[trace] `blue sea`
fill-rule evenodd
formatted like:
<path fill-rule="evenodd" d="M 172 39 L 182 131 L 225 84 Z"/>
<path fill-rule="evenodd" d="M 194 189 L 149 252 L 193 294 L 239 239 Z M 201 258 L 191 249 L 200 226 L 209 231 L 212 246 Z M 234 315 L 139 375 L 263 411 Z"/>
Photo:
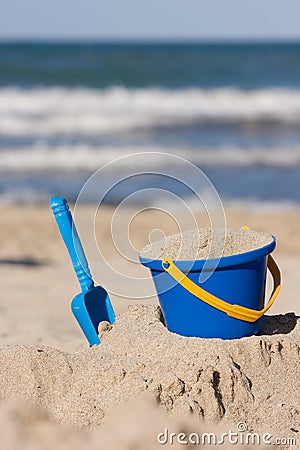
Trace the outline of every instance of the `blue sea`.
<path fill-rule="evenodd" d="M 185 169 L 179 159 L 173 161 L 167 154 L 176 155 L 189 160 L 202 170 L 211 180 L 223 201 L 264 205 L 281 204 L 294 205 L 300 203 L 300 43 L 242 43 L 238 44 L 198 43 L 77 43 L 0 43 L 0 202 L 44 202 L 55 193 L 75 200 L 83 185 L 94 171 L 117 158 L 121 158 L 114 170 L 119 172 L 120 179 L 132 170 L 131 160 L 121 157 L 138 152 L 144 153 L 144 159 L 134 166 L 135 173 L 145 173 L 150 165 L 152 173 L 174 164 L 174 175 Z M 114 187 L 105 198 L 106 202 L 117 203 L 136 190 L 154 186 L 159 188 L 160 178 L 154 175 L 135 177 Z M 153 166 L 153 155 L 156 151 L 166 154 L 157 167 Z M 184 187 L 171 183 L 177 195 L 186 195 Z M 97 186 L 86 201 L 97 200 Z M 103 174 L 104 179 L 110 176 L 108 168 Z M 169 188 L 164 181 L 163 188 Z"/>

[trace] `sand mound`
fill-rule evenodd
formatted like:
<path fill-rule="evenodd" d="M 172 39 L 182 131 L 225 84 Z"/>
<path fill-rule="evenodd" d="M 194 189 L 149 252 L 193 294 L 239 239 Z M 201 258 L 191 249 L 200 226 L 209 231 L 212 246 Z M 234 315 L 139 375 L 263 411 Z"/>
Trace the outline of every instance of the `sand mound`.
<path fill-rule="evenodd" d="M 56 421 L 70 425 L 91 428 L 101 424 L 109 412 L 130 398 L 145 392 L 158 403 L 163 410 L 175 415 L 192 415 L 210 422 L 235 423 L 245 420 L 249 430 L 270 432 L 274 431 L 279 435 L 295 435 L 300 426 L 299 419 L 300 392 L 299 388 L 300 370 L 300 320 L 293 314 L 266 317 L 261 335 L 232 341 L 210 340 L 182 337 L 168 332 L 162 322 L 159 307 L 131 306 L 127 312 L 119 317 L 112 328 L 101 327 L 101 345 L 72 355 L 48 347 L 18 346 L 5 346 L 0 349 L 1 378 L 0 383 L 1 400 L 20 400 L 44 407 Z"/>
<path fill-rule="evenodd" d="M 118 450 L 152 450 L 164 448 L 176 450 L 187 448 L 198 448 L 205 449 L 216 448 L 212 445 L 219 440 L 222 433 L 229 430 L 236 431 L 236 427 L 233 423 L 231 428 L 223 426 L 205 426 L 192 417 L 170 417 L 163 411 L 158 409 L 157 405 L 147 396 L 139 396 L 114 409 L 109 415 L 102 427 L 94 430 L 80 430 L 55 423 L 44 409 L 34 406 L 29 406 L 21 402 L 16 402 L 0 405 L 0 419 L 1 449 L 10 450 L 58 450 L 97 450 L 101 449 Z M 254 445 L 250 448 L 263 450 L 269 447 L 262 445 Z M 246 447 L 238 444 L 233 447 L 238 450 Z M 191 445 L 182 444 L 183 440 Z M 175 437 L 170 437 L 172 432 Z"/>
<path fill-rule="evenodd" d="M 254 230 L 246 230 L 242 228 L 214 229 L 212 234 L 212 229 L 207 227 L 188 231 L 178 234 L 171 235 L 156 241 L 145 247 L 141 252 L 141 256 L 151 259 L 159 259 L 170 258 L 176 260 L 184 260 L 205 259 L 209 257 L 224 256 L 230 256 L 251 251 L 269 244 L 272 240 L 271 234 Z"/>

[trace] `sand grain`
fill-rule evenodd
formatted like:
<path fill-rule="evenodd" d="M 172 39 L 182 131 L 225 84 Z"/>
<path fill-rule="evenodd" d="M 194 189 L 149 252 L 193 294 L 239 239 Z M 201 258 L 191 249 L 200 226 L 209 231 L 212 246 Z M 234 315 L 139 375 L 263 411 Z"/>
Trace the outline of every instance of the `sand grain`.
<path fill-rule="evenodd" d="M 141 256 L 150 259 L 159 259 L 170 258 L 174 260 L 186 260 L 203 259 L 224 256 L 230 256 L 251 251 L 269 244 L 272 240 L 272 234 L 254 230 L 246 230 L 242 228 L 213 229 L 207 227 L 188 231 L 178 234 L 171 235 L 156 241 L 146 246 L 141 252 Z"/>

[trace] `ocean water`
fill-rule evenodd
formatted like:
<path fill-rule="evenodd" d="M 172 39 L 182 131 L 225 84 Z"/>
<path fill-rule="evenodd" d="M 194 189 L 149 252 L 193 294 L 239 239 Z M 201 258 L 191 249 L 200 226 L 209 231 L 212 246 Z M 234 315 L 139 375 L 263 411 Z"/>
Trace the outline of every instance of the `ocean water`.
<path fill-rule="evenodd" d="M 273 44 L 95 44 L 91 43 L 25 44 L 0 44 L 0 202 L 44 202 L 55 193 L 75 200 L 82 187 L 94 171 L 117 158 L 121 158 L 116 165 L 107 166 L 87 200 L 98 200 L 102 180 L 108 181 L 112 171 L 119 173 L 120 179 L 127 178 L 111 188 L 104 201 L 117 203 L 137 190 L 155 187 L 173 190 L 179 197 L 189 195 L 186 186 L 156 175 L 165 168 L 174 167 L 174 178 L 186 169 L 180 160 L 167 155 L 176 155 L 191 161 L 209 177 L 224 201 L 261 204 L 300 204 L 300 43 Z M 145 158 L 136 165 L 124 155 L 143 152 Z M 166 154 L 156 167 L 152 156 L 158 152 Z M 151 203 L 151 197 L 145 193 L 138 200 Z M 128 178 L 133 172 L 141 175 Z"/>

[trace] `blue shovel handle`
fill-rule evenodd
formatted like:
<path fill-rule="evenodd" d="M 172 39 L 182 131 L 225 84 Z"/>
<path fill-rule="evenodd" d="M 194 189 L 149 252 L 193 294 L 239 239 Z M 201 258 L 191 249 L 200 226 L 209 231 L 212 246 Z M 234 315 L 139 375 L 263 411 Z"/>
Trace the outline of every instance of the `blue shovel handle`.
<path fill-rule="evenodd" d="M 55 196 L 50 199 L 50 205 L 60 232 L 69 254 L 77 277 L 83 293 L 87 292 L 89 289 L 94 287 L 94 284 L 82 246 L 74 223 L 72 217 L 67 201 L 63 198 Z"/>

